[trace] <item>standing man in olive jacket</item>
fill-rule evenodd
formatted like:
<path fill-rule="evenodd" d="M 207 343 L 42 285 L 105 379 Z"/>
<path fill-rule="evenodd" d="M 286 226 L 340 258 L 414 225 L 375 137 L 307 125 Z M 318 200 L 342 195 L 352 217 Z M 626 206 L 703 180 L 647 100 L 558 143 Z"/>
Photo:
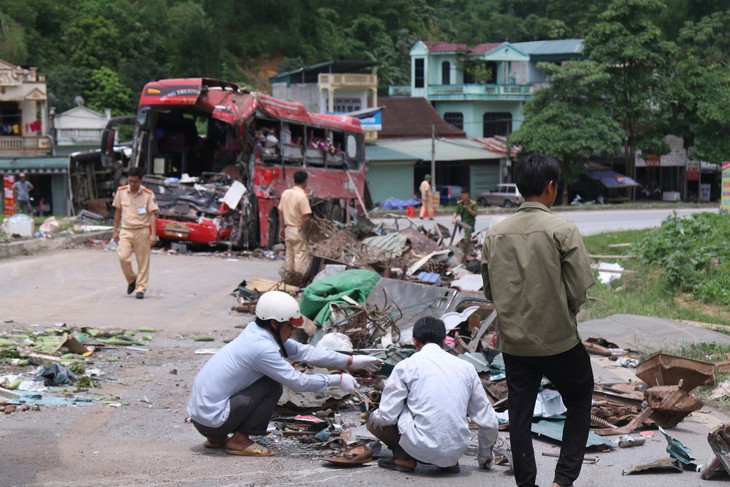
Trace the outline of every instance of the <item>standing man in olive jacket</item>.
<path fill-rule="evenodd" d="M 557 389 L 567 409 L 561 449 L 552 487 L 570 487 L 579 476 L 590 426 L 590 411 L 594 381 L 589 357 L 578 335 L 576 315 L 581 304 L 587 300 L 586 292 L 595 282 L 580 233 L 573 223 L 555 216 L 550 211 L 558 193 L 559 165 L 553 158 L 539 155 L 530 155 L 515 170 L 515 181 L 525 200 L 516 214 L 494 225 L 488 230 L 482 253 L 482 272 L 485 296 L 494 302 L 499 318 L 499 345 L 504 358 L 509 399 L 509 426 L 516 484 L 521 487 L 535 487 L 537 472 L 531 436 L 531 424 L 536 397 L 544 374 Z"/>

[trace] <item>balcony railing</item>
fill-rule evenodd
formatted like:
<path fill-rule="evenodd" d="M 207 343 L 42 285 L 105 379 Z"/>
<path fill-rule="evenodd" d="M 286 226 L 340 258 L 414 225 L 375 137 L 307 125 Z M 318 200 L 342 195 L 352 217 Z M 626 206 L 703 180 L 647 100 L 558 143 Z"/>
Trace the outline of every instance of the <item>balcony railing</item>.
<path fill-rule="evenodd" d="M 341 87 L 345 86 L 360 87 L 376 87 L 378 82 L 377 79 L 377 75 L 373 74 L 338 73 L 338 74 L 320 73 L 318 79 L 320 86 L 337 86 Z"/>
<path fill-rule="evenodd" d="M 32 156 L 50 154 L 52 147 L 52 140 L 50 136 L 0 136 L 0 154 L 7 156 Z"/>
<path fill-rule="evenodd" d="M 463 99 L 497 99 L 501 98 L 510 99 L 525 99 L 531 96 L 533 88 L 531 85 L 503 84 L 465 84 L 461 85 L 430 85 L 428 89 L 429 99 L 434 98 L 450 99 L 454 98 Z"/>
<path fill-rule="evenodd" d="M 389 96 L 396 96 L 405 97 L 403 96 L 411 97 L 411 85 L 392 85 L 388 87 L 388 92 Z"/>

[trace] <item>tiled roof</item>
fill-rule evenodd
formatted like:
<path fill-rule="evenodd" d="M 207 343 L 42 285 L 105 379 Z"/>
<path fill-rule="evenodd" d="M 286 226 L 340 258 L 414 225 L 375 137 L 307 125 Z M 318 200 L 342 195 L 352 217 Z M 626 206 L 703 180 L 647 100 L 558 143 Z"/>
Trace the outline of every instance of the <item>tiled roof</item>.
<path fill-rule="evenodd" d="M 421 41 L 427 47 L 430 52 L 444 52 L 465 51 L 469 51 L 470 47 L 466 44 L 458 43 L 451 43 L 440 41 Z"/>
<path fill-rule="evenodd" d="M 479 44 L 471 50 L 471 54 L 478 55 L 482 55 L 492 51 L 503 44 L 504 42 L 499 43 Z"/>
<path fill-rule="evenodd" d="M 382 120 L 382 129 L 379 133 L 378 138 L 404 138 L 431 137 L 431 127 L 435 124 L 436 137 L 465 137 L 465 132 L 444 121 L 425 98 L 417 97 L 385 97 L 378 100 L 379 105 L 383 105 Z"/>

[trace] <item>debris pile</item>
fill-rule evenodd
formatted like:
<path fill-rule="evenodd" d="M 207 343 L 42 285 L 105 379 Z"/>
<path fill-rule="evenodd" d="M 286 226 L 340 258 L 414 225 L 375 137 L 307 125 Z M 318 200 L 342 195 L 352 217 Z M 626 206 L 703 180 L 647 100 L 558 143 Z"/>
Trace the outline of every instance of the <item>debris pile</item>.
<path fill-rule="evenodd" d="M 91 327 L 71 328 L 64 323 L 58 323 L 53 326 L 32 331 L 16 330 L 0 334 L 0 404 L 5 415 L 20 411 L 38 411 L 43 404 L 88 404 L 99 400 L 109 402 L 113 400 L 98 393 L 90 393 L 91 389 L 100 388 L 106 374 L 99 367 L 106 366 L 115 361 L 115 357 L 105 356 L 104 351 L 123 347 L 128 350 L 148 351 L 143 345 L 151 340 L 155 329 L 141 327 L 138 331 L 120 330 L 103 330 Z"/>
<path fill-rule="evenodd" d="M 416 353 L 412 341 L 412 326 L 420 317 L 433 316 L 443 319 L 447 328 L 446 350 L 474 366 L 500 419 L 500 429 L 509 429 L 507 410 L 508 397 L 503 360 L 497 346 L 500 324 L 492 303 L 483 298 L 479 261 L 482 233 L 475 234 L 470 242 L 460 242 L 456 234 L 439 225 L 428 231 L 409 218 L 395 215 L 392 226 L 376 225 L 363 218 L 349 226 L 311 217 L 303 231 L 314 259 L 308 275 L 284 275 L 283 281 L 245 280 L 234 293 L 239 299 L 238 311 L 252 313 L 259 294 L 275 288 L 300 297 L 300 308 L 308 322 L 298 339 L 309 344 L 346 353 L 371 354 L 383 360 L 384 366 L 373 376 L 358 376 L 361 389 L 355 398 L 334 390 L 325 395 L 285 393 L 278 405 L 284 413 L 275 422 L 279 433 L 319 447 L 341 449 L 341 455 L 327 458 L 333 463 L 357 463 L 365 460 L 370 447 L 362 442 L 352 451 L 356 438 L 349 435 L 350 426 L 338 422 L 340 408 L 369 409 L 378 405 L 384 382 L 397 363 Z M 663 430 L 673 428 L 704 404 L 690 393 L 698 386 L 713 381 L 715 372 L 727 369 L 727 363 L 713 364 L 659 353 L 645 359 L 633 350 L 623 349 L 599 337 L 585 340 L 586 350 L 615 367 L 634 369 L 637 379 L 595 385 L 592 412 L 592 429 L 586 446 L 597 451 L 610 451 L 616 448 L 646 448 L 646 439 L 659 429 L 672 447 L 669 459 L 661 459 L 654 464 L 626 469 L 625 474 L 656 468 L 696 469 L 693 457 Z M 561 442 L 565 410 L 560 394 L 545 380 L 535 406 L 534 434 Z M 716 475 L 727 461 L 727 428 L 712 435 L 716 459 L 707 475 Z M 506 449 L 500 457 L 507 463 L 510 455 Z"/>

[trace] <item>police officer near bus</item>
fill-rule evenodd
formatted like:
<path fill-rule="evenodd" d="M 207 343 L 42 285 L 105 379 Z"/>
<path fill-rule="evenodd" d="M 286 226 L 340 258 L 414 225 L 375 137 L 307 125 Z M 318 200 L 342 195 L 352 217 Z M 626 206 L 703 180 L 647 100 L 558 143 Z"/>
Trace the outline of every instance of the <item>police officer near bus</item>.
<path fill-rule="evenodd" d="M 301 232 L 302 226 L 312 213 L 308 196 L 305 190 L 307 185 L 307 172 L 298 170 L 294 175 L 294 186 L 282 192 L 278 208 L 279 212 L 279 221 L 282 223 L 286 249 L 286 271 L 305 275 L 309 266 L 309 255 L 306 243 Z"/>
<path fill-rule="evenodd" d="M 128 176 L 128 184 L 117 189 L 113 202 L 115 209 L 113 239 L 119 243 L 118 252 L 121 268 L 127 282 L 127 294 L 131 294 L 136 291 L 135 297 L 143 300 L 148 284 L 150 249 L 157 242 L 156 231 L 156 213 L 158 209 L 153 192 L 141 185 L 144 172 L 139 166 L 129 169 Z M 136 257 L 137 265 L 137 274 L 133 271 L 131 255 L 134 251 Z"/>

